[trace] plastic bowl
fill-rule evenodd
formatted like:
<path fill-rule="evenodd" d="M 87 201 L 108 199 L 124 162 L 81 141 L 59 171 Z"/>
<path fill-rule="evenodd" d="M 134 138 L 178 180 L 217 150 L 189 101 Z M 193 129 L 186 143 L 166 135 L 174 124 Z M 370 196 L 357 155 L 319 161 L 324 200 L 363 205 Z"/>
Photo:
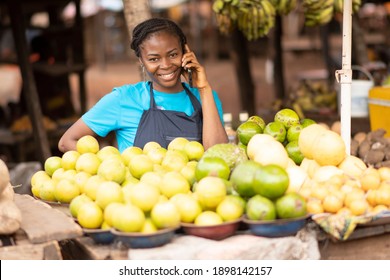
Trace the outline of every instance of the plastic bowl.
<path fill-rule="evenodd" d="M 83 228 L 83 231 L 85 235 L 91 237 L 94 241 L 95 243 L 100 244 L 109 244 L 113 242 L 115 238 L 115 237 L 111 231 L 110 229 L 103 230 L 101 229 L 89 229 Z"/>
<path fill-rule="evenodd" d="M 172 240 L 175 235 L 175 231 L 179 228 L 170 228 L 166 229 L 162 229 L 154 233 L 142 233 L 136 232 L 132 233 L 128 232 L 122 232 L 115 229 L 111 229 L 111 231 L 114 236 L 116 241 L 127 247 L 132 248 L 149 248 L 158 247 L 164 245 L 168 243 Z"/>
<path fill-rule="evenodd" d="M 233 235 L 237 230 L 240 224 L 242 219 L 238 219 L 236 220 L 222 223 L 217 225 L 203 226 L 196 225 L 192 223 L 181 223 L 182 228 L 184 232 L 189 235 L 192 235 L 209 239 L 217 240 L 221 240 Z"/>
<path fill-rule="evenodd" d="M 261 221 L 251 220 L 247 218 L 244 218 L 243 221 L 248 227 L 250 232 L 255 235 L 259 236 L 268 237 L 280 237 L 293 236 L 301 229 L 305 226 L 310 215 L 307 215 L 302 217 L 293 219 L 278 219 L 271 221 Z"/>

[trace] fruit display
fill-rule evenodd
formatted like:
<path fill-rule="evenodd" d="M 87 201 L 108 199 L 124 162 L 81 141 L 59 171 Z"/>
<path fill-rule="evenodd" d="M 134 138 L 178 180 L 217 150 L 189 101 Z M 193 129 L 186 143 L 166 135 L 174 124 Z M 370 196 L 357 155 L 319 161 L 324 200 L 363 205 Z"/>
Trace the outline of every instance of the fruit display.
<path fill-rule="evenodd" d="M 216 144 L 205 151 L 201 144 L 181 137 L 173 139 L 166 149 L 155 142 L 147 142 L 143 148 L 129 147 L 121 153 L 113 146 L 99 147 L 98 140 L 88 135 L 78 141 L 76 150 L 64 153 L 62 157 L 54 156 L 47 159 L 43 170 L 36 172 L 31 179 L 32 192 L 36 198 L 50 202 L 69 204 L 70 213 L 85 230 L 109 230 L 127 234 L 129 238 L 135 235 L 152 234 L 186 226 L 189 235 L 201 229 L 215 230 L 230 227 L 228 235 L 234 234 L 233 224 L 246 220 L 252 224 L 269 223 L 271 227 L 286 221 L 301 220 L 300 227 L 309 214 L 321 226 L 314 218 L 321 214 L 343 217 L 344 221 L 361 217 L 374 217 L 390 208 L 390 167 L 375 168 L 357 156 L 346 154 L 346 147 L 335 125 L 330 127 L 310 119 L 301 119 L 295 110 L 284 108 L 275 113 L 273 120 L 267 123 L 259 116 L 251 116 L 237 128 L 238 143 Z M 370 139 L 376 139 L 381 135 L 377 132 L 365 136 Z M 357 224 L 349 222 L 349 227 Z"/>
<path fill-rule="evenodd" d="M 17 206 L 14 201 L 14 192 L 13 187 L 10 182 L 10 176 L 8 168 L 4 162 L 0 158 L 0 235 L 9 235 L 14 233 L 21 227 L 22 215 L 20 210 Z"/>

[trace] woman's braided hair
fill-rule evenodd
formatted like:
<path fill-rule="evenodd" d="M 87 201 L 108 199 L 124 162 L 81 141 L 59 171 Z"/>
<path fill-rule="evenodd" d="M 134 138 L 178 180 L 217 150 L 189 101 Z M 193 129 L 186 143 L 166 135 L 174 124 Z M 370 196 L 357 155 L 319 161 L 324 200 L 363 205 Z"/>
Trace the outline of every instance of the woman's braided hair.
<path fill-rule="evenodd" d="M 163 31 L 178 36 L 182 49 L 184 54 L 184 46 L 187 41 L 186 37 L 181 29 L 177 24 L 170 20 L 165 18 L 152 18 L 142 22 L 135 27 L 133 31 L 131 45 L 131 49 L 134 50 L 137 57 L 140 57 L 140 46 L 145 39 L 146 39 L 152 34 Z"/>

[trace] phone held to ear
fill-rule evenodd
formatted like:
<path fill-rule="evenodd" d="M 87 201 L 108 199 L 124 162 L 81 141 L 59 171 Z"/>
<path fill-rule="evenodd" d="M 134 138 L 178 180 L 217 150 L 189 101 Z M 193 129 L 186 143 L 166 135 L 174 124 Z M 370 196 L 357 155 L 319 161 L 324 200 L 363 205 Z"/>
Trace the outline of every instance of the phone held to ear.
<path fill-rule="evenodd" d="M 192 78 L 192 70 L 191 69 L 187 69 L 188 73 L 188 78 L 189 84 L 191 88 L 193 87 Z"/>

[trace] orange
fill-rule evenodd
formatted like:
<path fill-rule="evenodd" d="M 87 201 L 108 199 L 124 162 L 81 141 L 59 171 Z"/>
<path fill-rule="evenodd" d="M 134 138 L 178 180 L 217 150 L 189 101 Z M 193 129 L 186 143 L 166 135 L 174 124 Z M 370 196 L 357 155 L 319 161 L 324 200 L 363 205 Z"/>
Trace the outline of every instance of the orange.
<path fill-rule="evenodd" d="M 287 129 L 291 127 L 293 125 L 298 124 L 300 123 L 300 119 L 298 114 L 293 110 L 288 108 L 283 108 L 276 113 L 274 117 L 274 121 L 276 121 L 282 123 L 286 128 Z"/>
<path fill-rule="evenodd" d="M 78 211 L 81 206 L 86 202 L 92 202 L 92 198 L 91 200 L 86 194 L 81 194 L 72 199 L 72 200 L 69 205 L 69 210 L 72 217 L 77 218 Z"/>
<path fill-rule="evenodd" d="M 215 209 L 222 200 L 226 197 L 227 193 L 225 184 L 223 179 L 216 177 L 208 176 L 203 178 L 197 183 L 196 187 L 195 192 L 201 205 L 203 209 Z"/>
<path fill-rule="evenodd" d="M 272 122 L 269 122 L 265 127 L 263 133 L 271 136 L 279 142 L 282 143 L 285 141 L 287 132 L 286 128 L 283 123 L 276 121 Z"/>
<path fill-rule="evenodd" d="M 112 221 L 115 214 L 116 209 L 125 204 L 118 202 L 110 202 L 104 209 L 103 215 L 104 217 L 104 222 L 110 227 L 112 227 Z"/>
<path fill-rule="evenodd" d="M 230 169 L 228 164 L 222 158 L 218 157 L 203 157 L 198 163 L 195 170 L 195 176 L 197 181 L 199 181 L 203 178 L 207 176 L 212 176 L 221 178 L 226 179 L 228 179 L 230 175 Z"/>
<path fill-rule="evenodd" d="M 310 125 L 315 124 L 316 124 L 316 121 L 312 120 L 314 119 L 306 118 L 302 118 L 304 119 L 300 119 L 300 123 L 302 126 L 304 128 Z"/>
<path fill-rule="evenodd" d="M 253 183 L 253 188 L 256 193 L 261 195 L 270 199 L 275 199 L 282 196 L 288 188 L 289 184 L 289 178 L 288 174 L 285 169 L 279 166 L 280 165 L 270 164 L 260 167 L 256 172 L 254 176 Z"/>
<path fill-rule="evenodd" d="M 368 211 L 369 207 L 369 205 L 367 201 L 363 198 L 362 199 L 358 199 L 351 201 L 348 207 L 350 210 L 352 215 L 359 216 L 364 214 Z"/>
<path fill-rule="evenodd" d="M 307 213 L 307 208 L 306 201 L 302 196 L 297 193 L 288 193 L 278 198 L 275 202 L 275 207 L 277 215 L 278 218 L 285 219 L 296 218 L 305 216 Z"/>
<path fill-rule="evenodd" d="M 139 182 L 132 187 L 130 189 L 129 201 L 134 205 L 138 207 L 145 212 L 149 212 L 154 206 L 158 201 L 160 196 L 160 192 L 158 188 L 155 186 L 143 182 Z"/>
<path fill-rule="evenodd" d="M 299 145 L 297 140 L 293 140 L 286 145 L 285 148 L 290 159 L 291 158 L 294 162 L 295 164 L 300 165 L 304 158 L 304 157 L 299 147 Z"/>
<path fill-rule="evenodd" d="M 97 155 L 101 161 L 102 161 L 112 156 L 120 156 L 120 152 L 119 151 L 116 147 L 108 145 L 109 146 L 105 146 L 98 151 L 97 154 Z"/>
<path fill-rule="evenodd" d="M 170 142 L 167 147 L 168 150 L 177 150 L 182 151 L 184 152 L 186 144 L 190 141 L 189 140 L 183 137 L 177 137 Z"/>
<path fill-rule="evenodd" d="M 125 204 L 115 207 L 114 214 L 112 217 L 112 226 L 116 229 L 123 232 L 139 232 L 143 228 L 145 221 L 145 215 L 143 211 L 139 208 L 131 204 Z"/>
<path fill-rule="evenodd" d="M 247 145 L 252 137 L 256 134 L 260 134 L 264 131 L 263 130 L 256 122 L 252 121 L 246 121 L 238 126 L 237 131 L 236 129 L 238 139 L 240 143 L 244 144 L 242 145 Z"/>
<path fill-rule="evenodd" d="M 47 158 L 44 163 L 44 169 L 46 173 L 50 176 L 52 176 L 54 172 L 58 169 L 62 167 L 62 162 L 61 157 L 56 156 L 52 156 L 48 158 Z"/>
<path fill-rule="evenodd" d="M 188 163 L 188 159 L 187 155 L 183 152 L 179 150 L 168 150 L 166 154 L 161 163 L 162 167 L 169 171 L 179 171 Z"/>
<path fill-rule="evenodd" d="M 75 185 L 75 183 L 65 179 L 62 179 L 56 184 L 54 194 L 56 200 L 62 203 L 69 203 L 71 202 L 73 198 L 77 197 L 80 193 L 80 189 Z"/>
<path fill-rule="evenodd" d="M 93 200 L 95 200 L 98 187 L 102 183 L 106 181 L 100 176 L 98 175 L 94 175 L 90 177 L 89 177 L 86 182 L 84 188 L 84 193 L 88 196 Z"/>
<path fill-rule="evenodd" d="M 336 196 L 337 195 L 330 194 L 326 196 L 325 197 L 323 201 L 323 208 L 325 212 L 332 213 L 337 213 L 343 206 L 343 200 Z"/>
<path fill-rule="evenodd" d="M 189 141 L 184 147 L 184 152 L 185 152 L 187 156 L 189 161 L 195 160 L 193 161 L 199 161 L 202 157 L 204 153 L 204 148 L 202 144 L 196 141 Z"/>
<path fill-rule="evenodd" d="M 170 198 L 176 194 L 181 193 L 187 193 L 189 192 L 191 187 L 189 183 L 185 177 L 179 172 L 175 171 L 170 171 L 163 175 L 161 182 L 159 186 L 161 193 L 167 197 Z"/>
<path fill-rule="evenodd" d="M 94 137 L 90 135 L 85 135 L 78 140 L 76 144 L 76 151 L 80 153 L 81 154 L 88 153 L 92 153 L 96 154 L 99 150 L 100 148 L 98 140 Z"/>
<path fill-rule="evenodd" d="M 167 153 L 167 149 L 166 149 L 162 147 L 158 147 L 154 149 L 152 149 L 145 154 L 151 159 L 153 163 L 158 164 L 160 165 L 162 162 L 164 158 Z"/>
<path fill-rule="evenodd" d="M 252 197 L 247 201 L 245 213 L 250 220 L 275 220 L 276 218 L 276 212 L 275 205 L 271 200 L 267 198 L 257 194 Z"/>
<path fill-rule="evenodd" d="M 96 204 L 104 210 L 107 205 L 113 202 L 122 202 L 124 201 L 123 194 L 121 186 L 117 183 L 113 181 L 106 181 L 101 183 L 100 183 L 96 190 L 96 195 L 95 200 Z"/>
<path fill-rule="evenodd" d="M 208 226 L 222 224 L 223 222 L 223 221 L 222 217 L 215 212 L 213 211 L 204 211 L 197 216 L 194 222 L 195 225 L 200 226 Z"/>
<path fill-rule="evenodd" d="M 232 182 L 233 187 L 236 192 L 240 195 L 244 197 L 250 197 L 256 194 L 253 185 L 254 178 L 256 171 L 262 168 L 261 164 L 251 160 L 248 160 L 237 165 L 233 170 L 230 177 L 230 182 Z"/>
<path fill-rule="evenodd" d="M 228 196 L 226 196 L 218 205 L 215 211 L 218 214 L 222 217 L 223 221 L 231 221 L 235 220 L 239 218 L 243 215 L 245 209 L 244 208 L 242 204 L 238 203 L 238 201 L 232 199 Z"/>
<path fill-rule="evenodd" d="M 324 209 L 321 200 L 315 199 L 309 199 L 311 200 L 307 201 L 307 209 L 308 213 L 313 214 L 315 214 L 324 213 Z"/>
<path fill-rule="evenodd" d="M 179 193 L 170 198 L 170 200 L 174 203 L 178 210 L 180 214 L 181 223 L 182 222 L 190 223 L 194 222 L 195 218 L 202 212 L 202 209 L 200 204 L 198 200 L 194 198 L 195 197 L 190 194 L 185 194 Z"/>
<path fill-rule="evenodd" d="M 250 116 L 247 121 L 251 121 L 256 122 L 261 128 L 263 132 L 264 129 L 266 124 L 264 120 L 264 119 L 259 116 L 255 115 L 251 116 Z"/>
<path fill-rule="evenodd" d="M 289 127 L 287 131 L 286 138 L 288 142 L 297 141 L 298 141 L 300 133 L 303 128 L 304 127 L 300 124 L 295 124 L 290 127 Z"/>
<path fill-rule="evenodd" d="M 77 172 L 83 171 L 93 175 L 97 174 L 98 169 L 101 162 L 97 155 L 95 153 L 87 152 L 86 152 L 81 154 L 78 158 L 76 162 L 75 168 Z"/>
<path fill-rule="evenodd" d="M 156 226 L 157 228 L 161 229 L 168 228 L 172 228 L 176 227 L 180 225 L 180 218 L 181 220 L 180 214 L 177 208 L 174 203 L 168 200 L 168 201 L 159 202 L 155 204 L 151 211 L 150 216 L 153 222 Z"/>
<path fill-rule="evenodd" d="M 86 202 L 82 204 L 78 210 L 77 215 L 77 220 L 80 225 L 85 228 L 91 229 L 95 229 L 100 228 L 103 222 L 103 211 L 96 203 L 91 201 L 92 202 Z"/>
<path fill-rule="evenodd" d="M 75 167 L 77 160 L 80 155 L 80 153 L 76 151 L 72 151 L 72 150 L 64 153 L 61 158 L 61 164 L 63 169 L 66 170 L 75 169 Z"/>
<path fill-rule="evenodd" d="M 143 153 L 143 151 L 142 149 L 138 147 L 133 146 L 125 149 L 121 154 L 122 159 L 127 167 L 130 160 L 134 155 L 138 155 Z"/>
<path fill-rule="evenodd" d="M 134 155 L 130 160 L 128 165 L 130 172 L 132 176 L 138 179 L 140 179 L 144 173 L 151 171 L 153 171 L 154 164 L 153 162 L 147 155 L 143 154 L 138 154 L 140 155 Z"/>
<path fill-rule="evenodd" d="M 108 181 L 113 181 L 119 184 L 121 184 L 126 178 L 126 167 L 124 163 L 120 160 L 116 158 L 110 157 L 105 158 L 100 164 L 98 168 L 97 173 L 99 175 L 104 179 Z"/>

